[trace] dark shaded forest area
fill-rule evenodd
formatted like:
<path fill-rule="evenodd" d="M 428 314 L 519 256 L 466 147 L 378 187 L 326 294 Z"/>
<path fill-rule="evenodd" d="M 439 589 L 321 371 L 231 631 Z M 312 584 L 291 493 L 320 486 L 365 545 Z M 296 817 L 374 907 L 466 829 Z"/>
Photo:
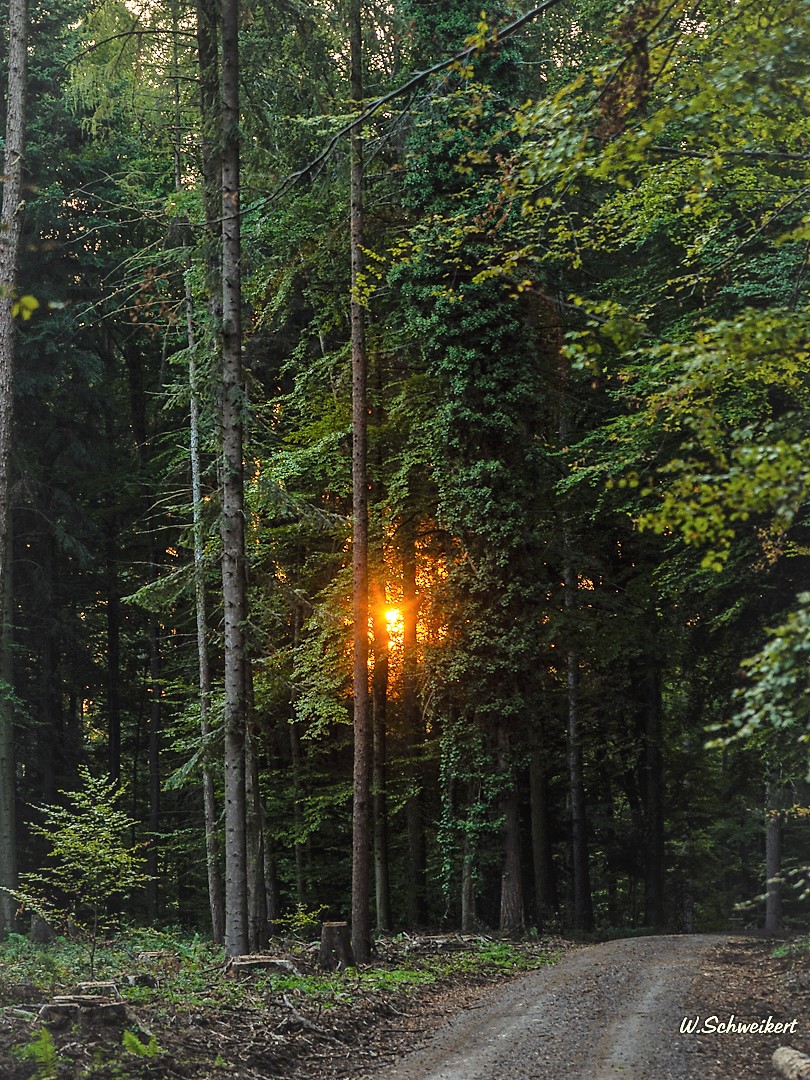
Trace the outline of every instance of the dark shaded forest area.
<path fill-rule="evenodd" d="M 96 931 L 109 921 L 200 930 L 236 955 L 262 949 L 278 926 L 349 920 L 355 959 L 368 960 L 374 932 L 419 928 L 537 932 L 801 925 L 810 851 L 807 741 L 810 680 L 810 355 L 807 288 L 810 239 L 810 9 L 804 0 L 548 0 L 536 9 L 416 0 L 305 3 L 298 0 L 52 0 L 4 6 L 5 158 L 0 264 L 0 577 L 5 593 L 0 675 L 0 934 L 43 920 Z"/>

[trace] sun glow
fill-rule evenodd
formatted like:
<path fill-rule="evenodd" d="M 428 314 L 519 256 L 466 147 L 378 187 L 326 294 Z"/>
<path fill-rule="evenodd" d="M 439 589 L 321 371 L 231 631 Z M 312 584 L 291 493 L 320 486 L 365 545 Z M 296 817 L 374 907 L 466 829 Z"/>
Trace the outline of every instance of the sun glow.
<path fill-rule="evenodd" d="M 402 610 L 396 607 L 390 607 L 385 609 L 385 616 L 386 626 L 391 644 L 401 644 L 403 639 L 404 627 L 404 620 Z"/>

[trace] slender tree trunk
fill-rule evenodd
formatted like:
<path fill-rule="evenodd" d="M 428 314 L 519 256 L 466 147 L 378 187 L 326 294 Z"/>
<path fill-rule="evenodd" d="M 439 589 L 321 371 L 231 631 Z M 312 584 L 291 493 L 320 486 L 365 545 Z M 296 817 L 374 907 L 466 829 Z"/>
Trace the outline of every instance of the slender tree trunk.
<path fill-rule="evenodd" d="M 771 933 L 780 932 L 783 928 L 782 836 L 781 787 L 776 779 L 768 782 L 766 793 L 766 815 L 765 854 L 766 886 L 765 931 Z"/>
<path fill-rule="evenodd" d="M 16 284 L 22 205 L 21 198 L 25 124 L 27 40 L 28 18 L 27 0 L 10 0 L 8 12 L 9 30 L 5 145 L 2 202 L 0 209 L 0 595 L 4 616 L 0 642 L 0 672 L 8 686 L 11 667 L 10 644 L 11 582 L 10 557 L 10 460 L 13 414 L 13 386 L 15 343 L 12 309 Z M 3 691 L 0 695 L 0 886 L 16 887 L 16 848 L 14 730 L 12 707 L 8 694 Z M 0 890 L 0 935 L 14 925 L 14 901 Z"/>
<path fill-rule="evenodd" d="M 367 364 L 364 311 L 356 293 L 363 267 L 364 220 L 363 197 L 364 176 L 362 140 L 358 131 L 351 137 L 350 234 L 352 295 L 351 302 L 352 406 L 353 434 L 352 459 L 353 515 L 353 608 L 354 640 L 353 689 L 354 729 L 352 874 L 352 946 L 355 959 L 362 964 L 370 959 L 370 920 L 369 887 L 370 865 L 370 789 L 372 746 L 368 683 L 368 516 L 367 493 Z M 349 15 L 350 54 L 350 88 L 352 101 L 359 109 L 363 98 L 361 0 L 351 0 Z"/>
<path fill-rule="evenodd" d="M 529 780 L 530 790 L 532 846 L 537 929 L 542 931 L 544 925 L 557 906 L 551 839 L 551 828 L 548 805 L 548 781 L 541 743 L 537 735 L 531 751 Z"/>
<path fill-rule="evenodd" d="M 246 812 L 247 872 L 249 951 L 254 952 L 260 951 L 266 947 L 268 940 L 267 909 L 267 898 L 265 890 L 265 853 L 260 790 L 258 745 L 252 706 L 249 711 L 248 729 L 246 743 Z"/>
<path fill-rule="evenodd" d="M 0 886 L 14 889 L 17 885 L 16 797 L 14 740 L 14 716 L 12 698 L 5 689 L 13 686 L 13 665 L 12 634 L 13 628 L 12 529 L 10 520 L 6 530 L 4 561 L 6 568 L 4 576 L 4 594 L 1 598 L 0 610 L 2 621 L 0 628 L 0 678 L 4 684 L 0 689 Z M 16 900 L 0 887 L 0 940 L 15 927 Z"/>
<path fill-rule="evenodd" d="M 645 925 L 660 929 L 664 924 L 664 877 L 665 863 L 661 697 L 661 678 L 659 669 L 651 666 L 644 672 L 643 699 L 644 721 L 644 760 L 645 846 Z"/>
<path fill-rule="evenodd" d="M 478 928 L 478 921 L 476 913 L 476 889 L 475 860 L 477 852 L 477 846 L 473 839 L 469 825 L 464 832 L 462 850 L 461 913 L 461 933 L 466 934 L 473 934 Z M 473 807 L 480 797 L 480 784 L 471 784 L 469 786 L 468 806 Z"/>
<path fill-rule="evenodd" d="M 567 744 L 572 842 L 573 906 L 573 925 L 577 931 L 590 931 L 593 925 L 593 916 L 589 869 L 587 823 L 579 711 L 579 681 L 578 658 L 574 649 L 570 647 L 567 662 L 567 695 L 568 699 Z M 565 608 L 572 612 L 576 607 L 577 576 L 568 560 L 565 569 Z"/>
<path fill-rule="evenodd" d="M 374 860 L 377 931 L 391 931 L 393 922 L 392 918 L 388 852 L 387 763 L 386 743 L 387 709 L 389 665 L 389 638 L 385 617 L 385 597 L 381 589 L 375 604 L 373 624 L 374 638 L 374 661 L 372 691 L 373 735 L 373 773 L 372 780 Z"/>
<path fill-rule="evenodd" d="M 222 386 L 221 409 L 223 459 L 222 492 L 222 570 L 224 623 L 225 761 L 225 949 L 228 956 L 244 954 L 248 949 L 245 760 L 247 701 L 247 621 L 243 449 L 243 412 L 245 400 L 242 372 L 241 319 L 240 137 L 239 60 L 239 0 L 223 0 L 222 7 L 222 311 Z"/>
<path fill-rule="evenodd" d="M 403 671 L 402 706 L 407 765 L 407 777 L 411 790 L 406 807 L 408 846 L 407 909 L 408 924 L 412 927 L 427 925 L 426 880 L 426 854 L 425 847 L 423 777 L 419 759 L 425 737 L 417 693 L 418 601 L 416 582 L 415 530 L 409 521 L 402 526 L 403 634 Z"/>
<path fill-rule="evenodd" d="M 195 613 L 198 671 L 200 730 L 202 740 L 206 744 L 211 733 L 210 716 L 211 686 L 205 575 L 205 544 L 203 519 L 200 420 L 200 394 L 195 356 L 196 339 L 194 331 L 192 294 L 190 284 L 187 279 L 185 297 L 189 354 L 190 416 L 189 440 L 192 496 Z M 224 940 L 224 903 L 219 865 L 219 846 L 217 836 L 217 814 L 213 770 L 206 761 L 202 771 L 205 842 L 209 903 L 212 925 L 212 937 L 215 943 L 222 944 Z"/>
<path fill-rule="evenodd" d="M 158 865 L 161 799 L 160 754 L 160 739 L 162 719 L 161 661 L 158 617 L 152 612 L 149 616 L 150 698 L 148 737 L 149 796 L 149 829 L 151 836 L 147 852 L 147 873 L 149 877 L 146 890 L 148 915 L 153 924 L 158 919 L 159 883 Z"/>
<path fill-rule="evenodd" d="M 219 213 L 219 186 L 220 166 L 215 148 L 219 93 L 217 54 L 217 21 L 215 5 L 206 0 L 198 0 L 196 10 L 201 138 L 201 157 L 206 224 L 206 285 L 210 309 L 218 326 L 222 288 L 219 270 L 217 217 Z M 194 322 L 191 284 L 187 277 L 185 283 L 185 305 L 189 358 L 190 424 L 189 433 L 193 518 L 195 612 L 201 737 L 205 742 L 211 734 L 210 713 L 211 687 L 205 571 L 205 541 L 202 507 L 201 395 L 195 354 L 197 343 Z M 220 944 L 224 943 L 224 899 L 219 864 L 219 844 L 217 834 L 217 812 L 213 771 L 207 763 L 203 766 L 203 798 L 208 889 L 213 941 Z M 176 186 L 182 187 L 179 164 L 180 144 L 176 137 Z M 180 129 L 179 102 L 176 97 L 175 110 L 177 134 Z M 175 85 L 179 95 L 179 79 Z"/>
<path fill-rule="evenodd" d="M 571 549 L 571 529 L 567 508 L 563 507 L 562 541 L 563 553 L 564 601 L 571 643 L 568 649 L 566 664 L 567 706 L 567 755 L 571 828 L 571 863 L 573 883 L 572 912 L 574 928 L 581 931 L 592 930 L 593 916 L 588 854 L 588 836 L 579 709 L 579 658 L 573 644 L 578 602 L 578 578 Z M 561 356 L 559 371 L 560 383 L 559 428 L 560 445 L 565 448 L 570 442 L 572 429 L 570 404 L 568 399 L 569 371 L 566 359 Z M 551 301 L 550 313 L 561 341 L 561 326 L 557 306 Z"/>
<path fill-rule="evenodd" d="M 115 570 L 115 522 L 106 540 L 106 555 L 108 580 L 107 613 L 107 698 L 108 724 L 108 765 L 110 778 L 113 783 L 119 784 L 121 777 L 121 718 L 120 695 L 120 647 L 121 611 L 118 582 Z"/>

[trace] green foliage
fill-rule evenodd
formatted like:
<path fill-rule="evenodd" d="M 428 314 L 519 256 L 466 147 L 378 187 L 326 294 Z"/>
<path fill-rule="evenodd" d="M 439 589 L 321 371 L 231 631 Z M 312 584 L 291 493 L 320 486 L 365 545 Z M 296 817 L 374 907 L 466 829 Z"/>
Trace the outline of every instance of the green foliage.
<path fill-rule="evenodd" d="M 122 1045 L 124 1049 L 135 1056 L 143 1058 L 153 1058 L 162 1052 L 154 1035 L 151 1035 L 148 1042 L 144 1043 L 138 1034 L 125 1029 L 122 1034 Z"/>
<path fill-rule="evenodd" d="M 72 925 L 89 935 L 91 964 L 93 968 L 98 934 L 109 922 L 109 905 L 114 899 L 126 897 L 146 881 L 141 847 L 132 847 L 129 838 L 135 822 L 118 807 L 123 793 L 111 781 L 94 777 L 85 766 L 78 769 L 82 786 L 78 791 L 64 792 L 67 806 L 51 805 L 39 807 L 43 822 L 31 829 L 49 843 L 48 861 L 39 871 L 27 873 L 21 876 L 22 887 L 15 895 L 27 906 L 52 922 Z"/>
<path fill-rule="evenodd" d="M 59 1063 L 59 1059 L 52 1036 L 46 1027 L 42 1027 L 38 1035 L 14 1052 L 23 1060 L 32 1063 L 35 1069 L 36 1080 L 57 1080 Z"/>
<path fill-rule="evenodd" d="M 326 904 L 310 911 L 303 904 L 298 903 L 293 911 L 287 915 L 278 917 L 275 921 L 274 925 L 282 934 L 301 939 L 311 940 L 318 932 L 324 914 L 328 909 Z"/>
<path fill-rule="evenodd" d="M 789 730 L 804 748 L 810 739 L 807 732 L 810 715 L 810 673 L 810 593 L 805 592 L 796 597 L 796 606 L 781 625 L 769 631 L 769 639 L 757 654 L 743 662 L 746 682 L 737 695 L 741 705 L 733 721 L 733 739 L 745 739 L 758 735 L 765 737 L 770 733 L 778 735 Z M 810 776 L 810 762 L 805 749 L 802 754 Z"/>

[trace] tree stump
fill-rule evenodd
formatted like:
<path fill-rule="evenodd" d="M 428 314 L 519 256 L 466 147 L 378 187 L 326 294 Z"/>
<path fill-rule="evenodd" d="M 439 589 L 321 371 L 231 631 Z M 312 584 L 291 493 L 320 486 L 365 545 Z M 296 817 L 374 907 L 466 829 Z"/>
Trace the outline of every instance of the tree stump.
<path fill-rule="evenodd" d="M 321 940 L 318 958 L 319 967 L 324 971 L 341 970 L 346 968 L 356 966 L 352 950 L 349 925 L 345 922 L 323 922 L 322 927 Z"/>
<path fill-rule="evenodd" d="M 31 917 L 29 940 L 36 944 L 48 944 L 53 941 L 56 935 L 52 927 L 46 920 L 36 913 L 33 913 Z"/>
<path fill-rule="evenodd" d="M 70 1003 L 58 1004 L 43 1004 L 38 1013 L 38 1018 L 41 1023 L 57 1028 L 65 1028 L 79 1022 L 81 1011 L 79 1005 Z"/>
<path fill-rule="evenodd" d="M 300 973 L 292 962 L 275 957 L 256 955 L 249 955 L 229 958 L 225 968 L 225 975 L 232 978 L 241 978 L 248 977 L 258 972 L 284 977 L 289 976 L 299 977 Z"/>
<path fill-rule="evenodd" d="M 775 1070 L 787 1080 L 810 1080 L 810 1058 L 787 1046 L 780 1046 L 772 1056 L 772 1063 Z"/>

